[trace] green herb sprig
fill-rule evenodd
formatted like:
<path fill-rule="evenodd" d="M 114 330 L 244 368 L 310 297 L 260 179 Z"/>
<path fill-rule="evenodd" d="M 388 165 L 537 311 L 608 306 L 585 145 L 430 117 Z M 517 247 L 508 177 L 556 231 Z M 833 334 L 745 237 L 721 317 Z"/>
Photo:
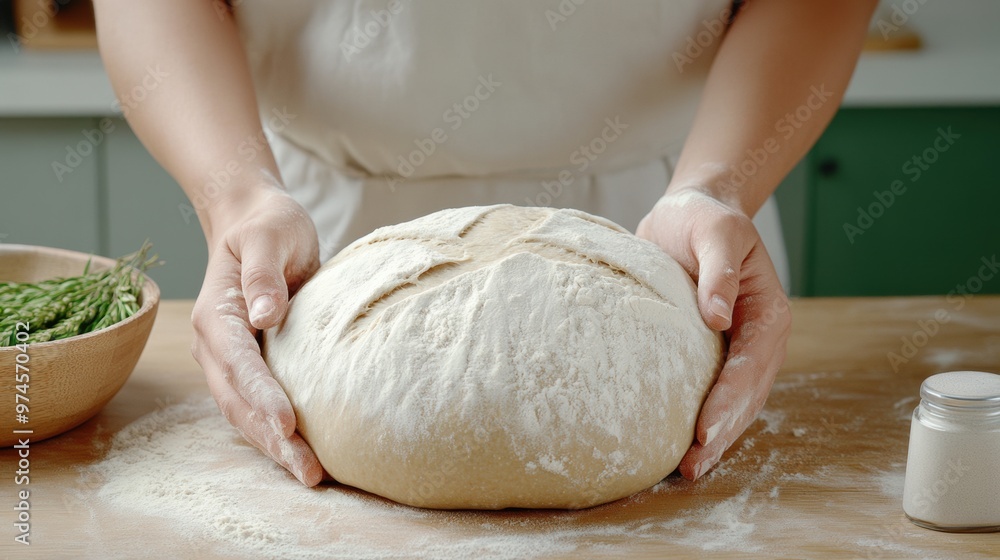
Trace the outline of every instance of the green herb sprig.
<path fill-rule="evenodd" d="M 37 343 L 66 338 L 103 329 L 131 317 L 139 308 L 139 297 L 145 280 L 144 271 L 161 263 L 156 255 L 148 256 L 153 245 L 147 240 L 138 251 L 118 259 L 111 269 L 91 273 L 89 260 L 81 276 L 45 280 L 38 282 L 0 282 L 0 347 L 16 345 L 15 328 L 18 322 L 30 324 L 28 343 Z"/>

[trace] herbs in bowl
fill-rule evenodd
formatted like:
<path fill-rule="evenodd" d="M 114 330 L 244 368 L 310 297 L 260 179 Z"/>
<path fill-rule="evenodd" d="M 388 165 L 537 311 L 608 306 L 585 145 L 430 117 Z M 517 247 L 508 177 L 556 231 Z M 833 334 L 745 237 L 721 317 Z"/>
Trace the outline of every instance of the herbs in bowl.
<path fill-rule="evenodd" d="M 92 261 L 88 260 L 82 274 L 78 276 L 47 279 L 36 282 L 0 282 L 0 346 L 14 346 L 20 342 L 37 343 L 62 339 L 103 329 L 129 318 L 139 310 L 139 297 L 146 279 L 144 272 L 158 263 L 158 256 L 148 254 L 153 246 L 147 240 L 137 252 L 118 259 L 112 268 L 101 271 L 91 271 Z M 17 337 L 17 332 L 27 330 L 27 339 Z"/>
<path fill-rule="evenodd" d="M 160 296 L 159 287 L 143 271 L 158 263 L 156 257 L 150 255 L 151 246 L 147 242 L 137 252 L 116 260 L 74 251 L 36 246 L 0 244 L 0 370 L 10 374 L 0 376 L 0 400 L 16 404 L 17 414 L 0 414 L 0 447 L 13 445 L 28 432 L 32 443 L 63 433 L 93 418 L 119 391 L 135 369 L 153 327 Z"/>

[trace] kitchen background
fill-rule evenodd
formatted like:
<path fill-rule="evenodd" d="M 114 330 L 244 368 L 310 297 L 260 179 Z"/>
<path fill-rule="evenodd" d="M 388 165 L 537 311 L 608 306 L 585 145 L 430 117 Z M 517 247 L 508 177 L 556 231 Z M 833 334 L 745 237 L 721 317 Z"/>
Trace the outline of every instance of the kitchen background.
<path fill-rule="evenodd" d="M 777 193 L 792 271 L 790 293 L 801 296 L 946 294 L 957 289 L 975 293 L 1000 293 L 1000 273 L 995 272 L 1000 233 L 1000 187 L 995 169 L 1000 145 L 1000 3 L 992 0 L 885 0 L 873 19 L 870 38 L 838 115 L 814 148 L 783 182 Z M 114 256 L 130 253 L 149 237 L 167 265 L 151 271 L 167 298 L 195 298 L 208 254 L 194 211 L 175 182 L 151 158 L 123 120 L 95 48 L 89 3 L 78 0 L 1 0 L 0 11 L 0 242 L 54 246 Z M 50 4 L 61 6 L 54 16 Z"/>

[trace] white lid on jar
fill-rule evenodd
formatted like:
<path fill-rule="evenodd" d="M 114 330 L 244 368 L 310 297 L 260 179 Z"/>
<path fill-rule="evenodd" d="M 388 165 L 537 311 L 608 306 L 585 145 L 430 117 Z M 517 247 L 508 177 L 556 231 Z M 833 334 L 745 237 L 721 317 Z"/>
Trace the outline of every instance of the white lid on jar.
<path fill-rule="evenodd" d="M 955 371 L 936 374 L 924 380 L 920 389 L 920 397 L 924 400 L 942 406 L 966 409 L 1000 408 L 1000 375 L 986 372 L 974 371 Z"/>

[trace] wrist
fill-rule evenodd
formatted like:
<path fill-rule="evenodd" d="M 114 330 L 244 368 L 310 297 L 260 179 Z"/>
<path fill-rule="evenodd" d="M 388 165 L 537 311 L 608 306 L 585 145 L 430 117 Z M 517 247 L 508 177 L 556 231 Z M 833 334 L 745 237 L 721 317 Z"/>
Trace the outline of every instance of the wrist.
<path fill-rule="evenodd" d="M 759 188 L 740 173 L 734 166 L 720 163 L 701 164 L 694 171 L 678 170 L 671 179 L 666 193 L 696 192 L 710 197 L 740 213 L 752 218 L 770 195 L 770 190 Z"/>
<path fill-rule="evenodd" d="M 283 185 L 270 172 L 265 170 L 256 177 L 242 177 L 234 178 L 228 183 L 221 186 L 215 183 L 210 183 L 197 187 L 194 192 L 188 191 L 188 196 L 197 214 L 210 248 L 214 245 L 227 230 L 255 214 L 261 207 L 272 203 L 275 197 L 289 197 Z"/>

